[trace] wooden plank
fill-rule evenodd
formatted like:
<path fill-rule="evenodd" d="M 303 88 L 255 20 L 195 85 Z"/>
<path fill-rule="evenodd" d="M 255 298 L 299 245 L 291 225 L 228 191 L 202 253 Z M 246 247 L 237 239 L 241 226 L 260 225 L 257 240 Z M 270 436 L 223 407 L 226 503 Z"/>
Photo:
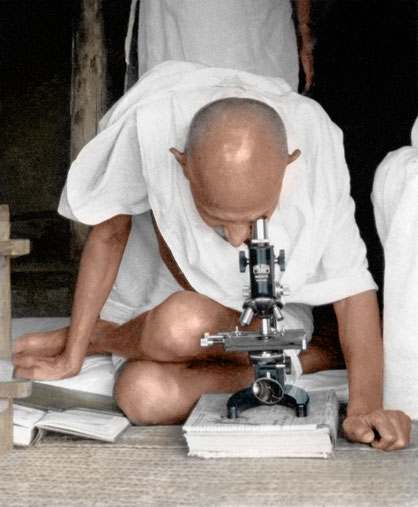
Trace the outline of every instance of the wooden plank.
<path fill-rule="evenodd" d="M 0 381 L 0 399 L 13 398 L 25 398 L 31 394 L 32 384 L 24 379 L 14 379 L 10 381 Z"/>
<path fill-rule="evenodd" d="M 71 101 L 71 160 L 75 159 L 84 145 L 96 135 L 99 121 L 105 112 L 106 102 L 106 56 L 104 40 L 104 33 L 102 7 L 102 0 L 82 0 L 80 16 L 74 33 L 73 54 L 72 90 Z"/>
<path fill-rule="evenodd" d="M 0 358 L 11 359 L 11 311 L 10 288 L 10 261 L 8 256 L 0 255 Z M 7 205 L 0 205 L 0 241 L 8 241 L 10 237 L 10 232 L 9 209 Z"/>
<path fill-rule="evenodd" d="M 71 144 L 70 155 L 72 161 L 76 158 L 81 149 L 97 134 L 98 124 L 106 109 L 106 54 L 104 36 L 104 25 L 102 7 L 102 0 L 82 0 L 79 20 L 76 25 L 73 37 L 73 55 L 71 105 Z M 78 257 L 87 237 L 88 227 L 78 223 L 71 223 L 71 237 L 70 246 L 73 257 Z"/>
<path fill-rule="evenodd" d="M 10 240 L 10 217 L 8 205 L 0 205 L 0 316 L 0 360 L 11 361 L 12 355 L 11 330 L 11 297 L 10 274 L 10 255 L 13 253 L 20 255 L 26 254 L 29 246 L 29 241 Z M 31 383 L 23 379 L 4 381 L 0 381 L 0 458 L 9 454 L 13 447 L 13 396 L 22 397 L 30 394 L 31 387 Z"/>
<path fill-rule="evenodd" d="M 8 255 L 12 257 L 16 257 L 30 253 L 30 241 L 26 240 L 14 239 L 15 240 L 0 241 L 0 255 Z"/>
<path fill-rule="evenodd" d="M 11 345 L 11 313 L 10 280 L 10 261 L 8 256 L 0 255 L 0 359 L 11 359 L 12 352 Z M 0 414 L 0 457 L 3 457 L 9 453 L 13 446 L 12 411 L 12 399 L 8 397 L 4 399 L 0 399 L 0 403 L 3 408 Z M 0 205 L 0 241 L 5 241 L 9 240 L 10 234 L 9 208 L 5 205 Z"/>

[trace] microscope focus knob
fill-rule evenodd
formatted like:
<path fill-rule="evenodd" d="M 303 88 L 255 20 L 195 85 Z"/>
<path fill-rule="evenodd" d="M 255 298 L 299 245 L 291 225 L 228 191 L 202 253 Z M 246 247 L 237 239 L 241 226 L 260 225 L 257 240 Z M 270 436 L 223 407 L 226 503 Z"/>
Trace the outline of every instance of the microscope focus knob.
<path fill-rule="evenodd" d="M 239 254 L 239 260 L 240 272 L 243 273 L 246 271 L 246 268 L 248 264 L 248 260 L 244 251 L 240 251 Z"/>
<path fill-rule="evenodd" d="M 242 295 L 245 299 L 246 298 L 250 297 L 250 286 L 246 285 L 242 287 Z"/>
<path fill-rule="evenodd" d="M 287 286 L 282 286 L 281 292 L 283 296 L 290 296 L 291 294 L 290 287 L 286 285 Z"/>
<path fill-rule="evenodd" d="M 285 356 L 285 370 L 286 374 L 290 375 L 291 373 L 292 368 L 291 365 L 291 357 L 287 356 Z"/>
<path fill-rule="evenodd" d="M 281 249 L 277 258 L 275 259 L 280 269 L 280 271 L 284 272 L 286 268 L 285 255 L 285 250 Z"/>
<path fill-rule="evenodd" d="M 275 287 L 275 291 L 276 297 L 286 296 L 290 296 L 291 292 L 289 286 L 283 286 L 278 282 L 276 282 Z"/>

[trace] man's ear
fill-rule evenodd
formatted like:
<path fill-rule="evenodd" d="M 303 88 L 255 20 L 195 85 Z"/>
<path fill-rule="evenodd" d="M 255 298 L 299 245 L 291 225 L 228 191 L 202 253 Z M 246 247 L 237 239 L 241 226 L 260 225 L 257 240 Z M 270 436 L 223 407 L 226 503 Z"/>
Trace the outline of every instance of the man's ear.
<path fill-rule="evenodd" d="M 301 152 L 299 149 L 295 149 L 292 154 L 288 154 L 287 157 L 287 161 L 286 166 L 290 164 L 294 161 L 300 156 Z"/>
<path fill-rule="evenodd" d="M 181 152 L 175 148 L 173 147 L 168 150 L 174 155 L 174 156 L 178 162 L 181 166 L 186 177 L 186 178 L 190 180 L 189 174 L 189 170 L 187 161 L 187 157 L 185 153 Z"/>

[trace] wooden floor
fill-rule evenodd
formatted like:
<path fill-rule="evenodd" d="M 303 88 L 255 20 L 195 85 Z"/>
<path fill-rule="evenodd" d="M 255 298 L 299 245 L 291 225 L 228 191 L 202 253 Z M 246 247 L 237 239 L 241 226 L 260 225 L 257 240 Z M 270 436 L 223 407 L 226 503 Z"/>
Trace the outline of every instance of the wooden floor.
<path fill-rule="evenodd" d="M 187 450 L 180 426 L 162 427 L 133 427 L 114 445 L 50 434 L 37 446 L 26 449 L 15 449 L 8 459 L 0 464 L 0 506 L 131 506 L 160 505 L 169 506 L 184 505 L 257 506 L 261 505 L 306 506 L 418 506 L 418 423 L 415 423 L 412 443 L 408 449 L 392 453 L 376 451 L 368 447 L 351 444 L 339 437 L 335 459 L 232 459 L 204 460 L 187 456 Z"/>

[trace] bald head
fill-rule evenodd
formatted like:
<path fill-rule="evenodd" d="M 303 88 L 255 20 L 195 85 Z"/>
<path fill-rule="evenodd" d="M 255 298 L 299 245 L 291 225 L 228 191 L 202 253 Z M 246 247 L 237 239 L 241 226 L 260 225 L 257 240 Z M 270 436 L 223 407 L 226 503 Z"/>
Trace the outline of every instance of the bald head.
<path fill-rule="evenodd" d="M 255 99 L 231 97 L 212 102 L 202 107 L 194 116 L 189 127 L 188 133 L 185 146 L 185 154 L 190 157 L 202 144 L 206 142 L 211 131 L 218 131 L 220 124 L 224 121 L 228 122 L 233 118 L 238 119 L 241 123 L 254 121 L 259 125 L 263 125 L 268 133 L 272 138 L 273 142 L 277 143 L 277 148 L 282 151 L 283 155 L 287 156 L 287 141 L 285 128 L 282 120 L 276 110 L 264 103 Z"/>
<path fill-rule="evenodd" d="M 248 224 L 261 216 L 271 216 L 277 205 L 285 169 L 288 164 L 298 156 L 299 152 L 288 155 L 286 133 L 282 120 L 275 110 L 263 103 L 252 99 L 230 98 L 213 102 L 200 109 L 193 118 L 188 134 L 184 153 L 172 148 L 172 152 L 183 167 L 185 176 L 189 179 L 196 206 L 200 214 L 209 225 L 223 225 L 227 234 L 226 222 L 237 224 L 242 219 Z"/>

